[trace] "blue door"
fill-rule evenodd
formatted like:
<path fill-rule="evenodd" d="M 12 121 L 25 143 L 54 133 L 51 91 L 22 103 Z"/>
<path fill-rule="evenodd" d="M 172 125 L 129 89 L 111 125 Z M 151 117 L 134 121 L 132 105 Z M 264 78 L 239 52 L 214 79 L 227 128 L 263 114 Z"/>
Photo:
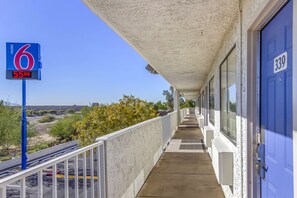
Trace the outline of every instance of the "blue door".
<path fill-rule="evenodd" d="M 292 132 L 292 19 L 292 6 L 293 2 L 292 0 L 287 3 L 265 27 L 261 30 L 261 93 L 260 97 L 261 109 L 260 114 L 261 122 L 261 130 L 264 134 L 266 173 L 265 178 L 261 178 L 261 193 L 263 198 L 293 198 L 293 155 Z"/>

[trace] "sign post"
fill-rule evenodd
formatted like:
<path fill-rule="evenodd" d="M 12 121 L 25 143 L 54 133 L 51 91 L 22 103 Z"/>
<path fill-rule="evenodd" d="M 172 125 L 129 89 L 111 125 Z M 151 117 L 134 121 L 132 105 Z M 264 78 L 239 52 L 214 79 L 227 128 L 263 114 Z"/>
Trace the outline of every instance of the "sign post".
<path fill-rule="evenodd" d="M 22 154 L 21 158 L 22 162 L 21 168 L 24 170 L 27 168 L 27 130 L 26 107 L 26 79 L 32 79 L 41 80 L 41 73 L 40 50 L 40 45 L 35 43 L 6 43 L 6 56 L 7 61 L 6 78 L 11 79 L 22 80 L 22 125 L 21 129 L 22 135 L 22 150 L 21 148 Z"/>
<path fill-rule="evenodd" d="M 27 153 L 26 155 L 27 149 L 27 127 L 26 110 L 26 80 L 24 79 L 22 79 L 22 132 L 22 142 L 21 140 L 22 146 L 22 152 L 21 150 L 22 156 L 22 166 L 21 164 L 22 170 L 25 170 L 27 167 Z"/>

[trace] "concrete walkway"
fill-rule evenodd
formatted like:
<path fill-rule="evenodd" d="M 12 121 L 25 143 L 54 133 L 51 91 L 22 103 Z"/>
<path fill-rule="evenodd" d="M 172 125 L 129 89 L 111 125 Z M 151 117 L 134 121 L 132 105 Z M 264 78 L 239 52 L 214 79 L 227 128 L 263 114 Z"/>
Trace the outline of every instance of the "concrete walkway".
<path fill-rule="evenodd" d="M 222 198 L 224 197 L 221 187 L 217 182 L 211 162 L 210 158 L 202 141 L 202 134 L 198 126 L 195 115 L 187 115 L 171 141 L 167 149 L 158 162 L 147 179 L 138 195 L 138 198 L 145 198 L 149 197 L 158 198 Z"/>

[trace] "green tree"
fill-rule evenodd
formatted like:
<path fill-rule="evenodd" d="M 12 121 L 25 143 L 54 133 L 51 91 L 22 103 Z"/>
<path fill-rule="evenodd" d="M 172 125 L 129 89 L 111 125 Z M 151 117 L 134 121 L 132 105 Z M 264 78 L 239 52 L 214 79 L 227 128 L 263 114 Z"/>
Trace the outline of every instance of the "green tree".
<path fill-rule="evenodd" d="M 4 155 L 7 154 L 8 149 L 10 149 L 12 145 L 13 146 L 20 147 L 21 143 L 21 114 L 20 110 L 14 109 L 10 107 L 4 106 L 3 101 L 0 101 L 0 151 L 0 155 Z M 28 137 L 32 137 L 34 136 L 36 132 L 29 125 L 28 128 L 27 135 Z"/>
<path fill-rule="evenodd" d="M 82 115 L 84 116 L 88 114 L 92 109 L 92 107 L 88 106 L 84 106 L 81 110 Z"/>
<path fill-rule="evenodd" d="M 154 108 L 156 111 L 161 110 L 167 110 L 168 106 L 167 108 L 167 103 L 165 102 L 158 101 L 157 103 L 153 103 L 154 107 Z"/>
<path fill-rule="evenodd" d="M 20 115 L 15 111 L 8 107 L 5 107 L 2 100 L 1 102 L 0 100 L 0 138 L 1 154 L 4 155 L 11 146 L 15 144 L 14 136 L 15 137 L 16 135 L 17 137 L 20 130 Z"/>
<path fill-rule="evenodd" d="M 174 90 L 172 86 L 170 86 L 169 90 L 165 90 L 164 89 L 163 94 L 166 98 L 167 102 L 167 109 L 172 110 L 173 110 L 173 105 L 174 101 L 173 103 L 174 97 Z M 195 101 L 191 100 L 185 100 L 185 98 L 184 97 L 180 95 L 179 101 L 180 103 L 180 108 L 186 108 L 195 107 Z"/>
<path fill-rule="evenodd" d="M 172 86 L 170 86 L 169 90 L 163 90 L 163 94 L 166 98 L 167 103 L 167 107 L 169 110 L 173 110 L 173 106 L 174 94 L 174 90 Z"/>
<path fill-rule="evenodd" d="M 186 108 L 191 108 L 195 107 L 195 101 L 193 100 L 185 100 L 184 96 L 183 98 L 182 96 L 180 99 L 180 107 L 181 109 Z"/>
<path fill-rule="evenodd" d="M 122 99 L 120 99 L 118 103 L 113 103 L 109 105 L 104 105 L 94 106 L 90 112 L 80 121 L 75 124 L 75 128 L 77 132 L 77 137 L 80 141 L 82 145 L 87 145 L 93 143 L 97 137 L 125 128 L 155 117 L 157 116 L 157 113 L 153 106 L 149 103 L 133 96 L 126 96 L 124 95 Z"/>
<path fill-rule="evenodd" d="M 232 103 L 233 102 L 229 101 L 229 107 L 231 112 L 235 112 L 236 114 L 236 102 Z"/>

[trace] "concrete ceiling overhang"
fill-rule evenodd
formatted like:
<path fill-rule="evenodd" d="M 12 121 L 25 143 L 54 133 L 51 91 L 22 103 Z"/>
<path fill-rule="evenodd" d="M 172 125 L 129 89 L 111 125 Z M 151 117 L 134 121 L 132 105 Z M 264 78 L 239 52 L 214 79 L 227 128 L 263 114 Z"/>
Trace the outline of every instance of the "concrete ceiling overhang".
<path fill-rule="evenodd" d="M 85 4 L 143 56 L 154 69 L 165 78 L 168 82 L 182 93 L 188 99 L 197 97 L 200 89 L 205 80 L 224 37 L 228 30 L 235 16 L 235 12 L 238 8 L 238 0 L 82 0 Z"/>

